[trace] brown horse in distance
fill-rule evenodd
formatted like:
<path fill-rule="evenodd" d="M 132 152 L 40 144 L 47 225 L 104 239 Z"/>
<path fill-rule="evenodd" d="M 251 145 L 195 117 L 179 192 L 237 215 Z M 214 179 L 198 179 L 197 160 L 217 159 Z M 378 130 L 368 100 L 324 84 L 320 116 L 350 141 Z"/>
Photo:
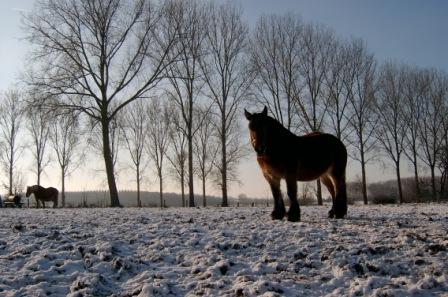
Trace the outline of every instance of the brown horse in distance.
<path fill-rule="evenodd" d="M 343 218 L 347 213 L 347 200 L 345 175 L 347 160 L 347 151 L 343 143 L 333 135 L 316 132 L 302 136 L 297 136 L 285 128 L 275 119 L 267 115 L 267 107 L 260 113 L 250 113 L 245 109 L 245 115 L 249 122 L 250 138 L 253 147 L 257 154 L 257 160 L 264 176 L 270 185 L 274 200 L 274 209 L 272 213 L 272 218 L 281 220 L 286 214 L 285 208 L 280 188 L 281 178 L 286 180 L 287 191 L 290 201 L 288 216 L 288 221 L 300 221 L 300 209 L 297 197 L 297 181 L 310 181 L 320 178 L 322 182 L 328 189 L 333 199 L 333 204 L 328 217 Z"/>
<path fill-rule="evenodd" d="M 58 190 L 52 187 L 47 188 L 37 185 L 27 187 L 26 196 L 27 197 L 29 197 L 33 193 L 36 200 L 37 209 L 38 207 L 39 209 L 39 202 L 42 202 L 43 208 L 45 208 L 45 202 L 53 202 L 53 208 L 57 208 L 58 204 Z"/>

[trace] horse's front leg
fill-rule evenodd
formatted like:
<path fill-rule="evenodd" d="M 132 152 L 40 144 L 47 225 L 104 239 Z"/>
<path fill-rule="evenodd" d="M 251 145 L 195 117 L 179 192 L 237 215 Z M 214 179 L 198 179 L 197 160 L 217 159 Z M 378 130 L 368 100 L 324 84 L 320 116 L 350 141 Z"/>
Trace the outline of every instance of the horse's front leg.
<path fill-rule="evenodd" d="M 35 198 L 36 202 L 36 208 L 39 208 L 40 206 L 39 199 Z"/>
<path fill-rule="evenodd" d="M 269 176 L 265 176 L 265 177 L 270 185 L 274 200 L 274 209 L 272 213 L 271 214 L 272 219 L 277 220 L 282 220 L 286 213 L 286 212 L 281 192 L 280 187 L 280 179 L 278 178 L 273 178 Z"/>
<path fill-rule="evenodd" d="M 292 178 L 287 178 L 286 180 L 287 190 L 288 196 L 290 200 L 290 207 L 288 213 L 288 220 L 292 222 L 300 221 L 300 209 L 299 204 L 297 198 L 297 182 L 295 178 L 296 177 Z"/>

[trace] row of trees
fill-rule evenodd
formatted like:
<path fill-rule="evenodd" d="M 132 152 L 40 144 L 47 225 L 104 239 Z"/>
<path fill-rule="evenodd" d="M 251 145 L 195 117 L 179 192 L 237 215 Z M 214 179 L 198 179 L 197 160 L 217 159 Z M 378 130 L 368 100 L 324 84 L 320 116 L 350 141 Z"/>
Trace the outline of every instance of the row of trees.
<path fill-rule="evenodd" d="M 10 90 L 0 94 L 0 162 L 2 170 L 7 173 L 7 182 L 2 186 L 8 190 L 8 196 L 23 192 L 26 179 L 19 165 L 19 160 L 23 158 L 26 147 L 31 154 L 34 164 L 32 168 L 36 175 L 37 184 L 40 185 L 41 175 L 50 162 L 49 152 L 48 148 L 51 147 L 61 170 L 62 204 L 65 205 L 65 178 L 80 165 L 83 158 L 83 152 L 81 148 L 80 126 L 78 117 L 74 114 L 60 115 L 48 112 L 42 109 L 28 109 L 23 95 L 16 90 Z M 28 141 L 22 140 L 25 134 Z"/>
<path fill-rule="evenodd" d="M 184 135 L 187 148 L 186 173 L 189 194 L 188 205 L 194 206 L 194 149 L 193 139 L 200 129 L 204 119 L 195 122 L 194 115 L 196 110 L 213 109 L 213 114 L 220 123 L 217 129 L 220 145 L 219 156 L 215 166 L 219 170 L 223 201 L 223 206 L 227 206 L 227 189 L 234 173 L 234 165 L 241 156 L 241 143 L 237 134 L 237 112 L 248 86 L 246 76 L 241 74 L 245 69 L 244 51 L 246 44 L 247 27 L 243 24 L 240 11 L 229 4 L 218 6 L 214 4 L 195 1 L 166 1 L 159 3 L 141 0 L 129 1 L 112 0 L 106 1 L 73 1 L 56 0 L 39 2 L 33 13 L 25 17 L 25 23 L 27 38 L 33 46 L 31 53 L 32 65 L 28 70 L 25 80 L 35 95 L 31 104 L 40 108 L 70 112 L 82 112 L 100 130 L 100 146 L 104 159 L 111 199 L 111 206 L 119 206 L 118 193 L 115 180 L 113 142 L 111 135 L 116 118 L 128 106 L 151 97 L 165 97 L 177 107 L 178 128 Z"/>
<path fill-rule="evenodd" d="M 373 54 L 369 52 L 364 42 L 358 39 L 345 40 L 337 37 L 332 30 L 315 24 L 303 23 L 296 15 L 262 17 L 255 28 L 250 54 L 253 70 L 256 75 L 253 85 L 254 99 L 268 106 L 272 114 L 286 127 L 294 131 L 304 133 L 315 131 L 324 131 L 333 133 L 351 149 L 350 156 L 361 164 L 363 200 L 367 203 L 366 165 L 376 158 L 388 157 L 393 163 L 396 171 L 399 202 L 403 201 L 400 166 L 404 156 L 411 162 L 415 176 L 416 192 L 420 193 L 419 169 L 422 163 L 430 168 L 433 200 L 438 198 L 438 193 L 444 192 L 443 188 L 447 181 L 448 118 L 446 116 L 448 109 L 448 76 L 445 72 L 434 69 L 426 69 L 390 62 L 379 65 Z M 436 189 L 436 168 L 440 173 L 440 190 Z M 320 183 L 317 188 L 318 204 L 321 204 Z"/>
<path fill-rule="evenodd" d="M 89 143 L 103 156 L 112 206 L 120 206 L 116 182 L 116 165 L 120 141 L 129 150 L 139 189 L 146 163 L 150 158 L 156 169 L 163 197 L 164 162 L 168 160 L 169 167 L 178 178 L 182 192 L 187 184 L 189 207 L 194 205 L 194 178 L 199 175 L 204 191 L 207 179 L 213 176 L 222 193 L 222 205 L 226 207 L 229 183 L 237 179 L 237 165 L 245 153 L 240 126 L 242 105 L 253 107 L 268 106 L 270 113 L 286 127 L 297 133 L 319 131 L 332 132 L 350 147 L 350 156 L 361 164 L 364 202 L 368 202 L 366 165 L 377 157 L 379 148 L 394 162 L 400 190 L 400 163 L 404 154 L 414 165 L 415 177 L 418 182 L 418 171 L 422 162 L 430 166 L 433 183 L 433 196 L 437 197 L 436 168 L 441 172 L 441 185 L 446 184 L 447 124 L 444 116 L 447 106 L 447 76 L 444 72 L 389 63 L 380 65 L 361 39 L 343 40 L 323 26 L 303 22 L 299 17 L 292 15 L 261 17 L 251 32 L 242 19 L 242 11 L 229 3 L 221 5 L 211 2 L 171 0 L 156 2 L 145 0 L 79 0 L 44 0 L 38 2 L 33 12 L 24 18 L 26 38 L 31 44 L 29 63 L 23 78 L 27 88 L 27 109 L 30 115 L 39 114 L 64 119 L 73 117 L 89 126 Z M 35 140 L 44 139 L 44 131 L 35 131 Z M 321 189 L 317 183 L 318 203 L 322 203 Z M 39 159 L 40 150 L 36 149 L 35 160 Z M 33 119 L 33 126 L 37 127 L 38 119 Z"/>

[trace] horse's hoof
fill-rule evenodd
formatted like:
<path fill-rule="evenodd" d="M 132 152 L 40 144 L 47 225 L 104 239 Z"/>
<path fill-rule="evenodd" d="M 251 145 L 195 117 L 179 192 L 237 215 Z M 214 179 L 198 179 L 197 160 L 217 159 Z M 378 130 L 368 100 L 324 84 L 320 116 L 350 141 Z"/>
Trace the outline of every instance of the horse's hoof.
<path fill-rule="evenodd" d="M 296 222 L 300 221 L 300 212 L 298 213 L 288 213 L 288 221 L 292 222 Z"/>
<path fill-rule="evenodd" d="M 282 220 L 285 215 L 285 211 L 276 211 L 274 210 L 271 214 L 271 218 L 274 220 Z"/>
<path fill-rule="evenodd" d="M 336 219 L 341 219 L 345 217 L 347 213 L 347 208 L 346 206 L 342 206 L 340 207 L 336 206 L 334 209 L 334 215 Z"/>
<path fill-rule="evenodd" d="M 341 213 L 343 214 L 335 214 L 335 218 L 338 219 L 343 219 L 345 217 L 346 213 Z"/>
<path fill-rule="evenodd" d="M 335 210 L 331 209 L 330 210 L 328 213 L 328 217 L 330 218 L 334 218 L 335 214 L 334 215 L 334 211 Z"/>

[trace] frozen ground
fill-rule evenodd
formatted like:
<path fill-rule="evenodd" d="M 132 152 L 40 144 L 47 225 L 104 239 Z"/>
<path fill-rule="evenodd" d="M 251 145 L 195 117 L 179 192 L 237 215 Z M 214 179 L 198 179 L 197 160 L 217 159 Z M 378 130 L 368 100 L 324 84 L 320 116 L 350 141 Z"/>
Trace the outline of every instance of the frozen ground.
<path fill-rule="evenodd" d="M 448 296 L 448 205 L 422 205 L 350 207 L 348 219 L 336 220 L 326 218 L 328 207 L 302 207 L 302 223 L 272 221 L 269 216 L 271 209 L 264 208 L 194 209 L 48 209 L 44 210 L 26 209 L 0 209 L 0 296 L 211 296 Z"/>

